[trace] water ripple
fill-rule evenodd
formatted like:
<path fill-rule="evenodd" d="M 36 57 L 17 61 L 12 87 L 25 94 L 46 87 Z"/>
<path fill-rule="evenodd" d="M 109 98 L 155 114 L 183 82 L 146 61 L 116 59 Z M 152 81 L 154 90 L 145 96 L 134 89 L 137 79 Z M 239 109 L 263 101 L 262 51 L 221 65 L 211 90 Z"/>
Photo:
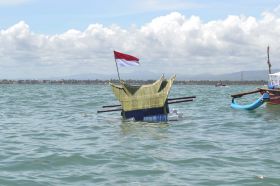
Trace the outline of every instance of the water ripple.
<path fill-rule="evenodd" d="M 0 128 L 1 132 L 0 139 L 0 185 L 129 185 L 232 185 L 280 185 L 279 171 L 280 167 L 279 155 L 280 109 L 276 107 L 264 106 L 252 112 L 235 111 L 230 108 L 230 94 L 256 88 L 252 86 L 235 86 L 224 88 L 218 88 L 210 86 L 192 86 L 174 85 L 170 97 L 177 97 L 191 95 L 196 95 L 197 99 L 192 103 L 173 105 L 171 106 L 184 113 L 184 117 L 181 121 L 159 124 L 135 122 L 122 120 L 119 112 L 107 113 L 97 115 L 96 111 L 104 105 L 117 103 L 108 85 L 0 85 L 0 92 Z M 244 103 L 255 99 L 255 96 L 244 98 Z"/>

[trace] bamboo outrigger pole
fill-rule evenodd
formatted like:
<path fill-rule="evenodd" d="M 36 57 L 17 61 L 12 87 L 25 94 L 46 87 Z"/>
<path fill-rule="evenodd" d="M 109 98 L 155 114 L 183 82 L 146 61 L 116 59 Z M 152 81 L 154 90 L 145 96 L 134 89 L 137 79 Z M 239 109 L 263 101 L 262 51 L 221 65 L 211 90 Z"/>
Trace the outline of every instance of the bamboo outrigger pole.
<path fill-rule="evenodd" d="M 117 111 L 121 111 L 123 109 L 119 108 L 118 109 L 106 110 L 98 110 L 97 113 L 110 112 Z"/>
<path fill-rule="evenodd" d="M 112 105 L 110 106 L 103 106 L 103 108 L 117 107 L 119 107 L 115 109 L 103 110 L 98 110 L 97 113 L 110 112 L 118 111 L 122 111 L 121 105 Z M 170 104 L 175 104 L 179 103 L 190 102 L 194 100 L 192 99 L 182 99 L 184 100 L 179 99 L 181 100 L 177 100 L 173 101 L 167 103 Z"/>
<path fill-rule="evenodd" d="M 230 96 L 234 98 L 239 98 L 245 95 L 247 95 L 257 93 L 262 91 L 259 89 L 256 90 L 245 92 L 240 93 L 236 94 Z"/>
<path fill-rule="evenodd" d="M 184 100 L 180 100 L 176 101 L 168 102 L 168 104 L 173 104 L 180 103 L 193 101 L 193 99 L 186 99 Z"/>
<path fill-rule="evenodd" d="M 169 101 L 178 100 L 185 100 L 189 99 L 196 98 L 196 96 L 187 96 L 189 97 L 184 97 L 170 98 L 166 99 Z M 103 108 L 118 107 L 122 105 L 119 104 L 115 104 L 117 105 L 107 105 L 101 107 Z"/>
<path fill-rule="evenodd" d="M 194 100 L 192 99 L 197 97 L 195 96 L 192 96 L 188 97 L 184 97 L 176 98 L 168 99 L 168 102 L 166 103 L 171 104 L 175 104 L 179 103 L 190 102 Z M 104 106 L 101 108 L 106 108 L 119 107 L 115 109 L 105 110 L 101 110 L 97 111 L 97 113 L 110 112 L 117 111 L 121 111 L 122 109 L 120 104 L 116 105 L 110 105 Z"/>

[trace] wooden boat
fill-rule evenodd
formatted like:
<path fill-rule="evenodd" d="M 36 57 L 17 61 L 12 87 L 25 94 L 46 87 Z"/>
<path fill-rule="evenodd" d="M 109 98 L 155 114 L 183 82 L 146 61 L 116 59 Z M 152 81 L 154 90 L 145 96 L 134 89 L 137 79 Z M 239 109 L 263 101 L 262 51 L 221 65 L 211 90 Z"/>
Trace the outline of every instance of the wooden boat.
<path fill-rule="evenodd" d="M 269 53 L 269 45 L 267 48 L 267 62 L 269 69 L 269 77 L 268 84 L 267 88 L 262 88 L 261 91 L 262 94 L 266 92 L 269 93 L 270 99 L 268 102 L 268 105 L 280 105 L 280 72 L 274 73 L 271 72 L 271 66 L 272 66 L 270 62 Z"/>
<path fill-rule="evenodd" d="M 232 99 L 231 107 L 234 109 L 243 110 L 253 110 L 261 106 L 262 104 L 267 103 L 267 105 L 280 105 L 280 89 L 274 89 L 263 87 L 265 88 L 258 88 L 257 90 L 246 92 L 231 95 Z M 240 98 L 245 95 L 253 94 L 256 93 L 260 93 L 261 95 L 261 97 L 257 99 L 254 103 L 245 105 L 239 105 L 235 100 L 236 98 Z"/>
<path fill-rule="evenodd" d="M 268 92 L 270 96 L 270 102 L 269 100 L 268 104 L 275 105 L 280 105 L 280 72 L 276 72 L 278 73 L 269 74 L 268 88 L 262 88 L 261 91 L 262 89 L 261 93 Z"/>
<path fill-rule="evenodd" d="M 267 87 L 262 87 L 257 89 L 257 90 L 246 92 L 236 94 L 232 95 L 232 100 L 231 107 L 235 109 L 244 110 L 252 110 L 257 108 L 266 102 L 269 105 L 280 105 L 280 72 L 275 73 L 271 73 L 271 65 L 269 57 L 269 45 L 267 48 L 267 55 L 268 59 L 267 61 L 269 69 L 269 75 L 268 73 L 269 78 Z M 235 98 L 239 98 L 245 95 L 251 94 L 255 94 L 253 93 L 260 93 L 261 97 L 253 103 L 252 104 L 244 105 L 239 105 L 235 100 Z"/>
<path fill-rule="evenodd" d="M 168 121 L 169 108 L 169 104 L 187 102 L 192 101 L 195 96 L 175 98 L 167 99 L 176 76 L 175 75 L 169 79 L 165 79 L 163 75 L 159 80 L 158 80 L 151 84 L 138 86 L 133 86 L 128 84 L 124 81 L 120 81 L 120 84 L 110 83 L 112 90 L 120 104 L 118 105 L 103 106 L 103 108 L 118 107 L 117 109 L 110 110 L 98 111 L 98 113 L 102 112 L 113 111 L 121 111 L 121 115 L 123 119 L 130 120 L 138 121 L 157 122 L 164 122 Z M 172 113 L 172 118 L 174 118 L 174 113 Z"/>

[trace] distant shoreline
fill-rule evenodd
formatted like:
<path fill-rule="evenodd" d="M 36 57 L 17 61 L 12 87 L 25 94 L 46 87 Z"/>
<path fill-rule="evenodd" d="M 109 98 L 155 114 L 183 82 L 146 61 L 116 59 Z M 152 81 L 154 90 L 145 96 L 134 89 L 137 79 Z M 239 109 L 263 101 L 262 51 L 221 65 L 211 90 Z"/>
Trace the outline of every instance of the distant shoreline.
<path fill-rule="evenodd" d="M 118 83 L 118 80 L 90 80 L 39 80 L 7 80 L 3 79 L 5 80 L 0 80 L 0 84 L 78 84 L 82 85 L 87 84 L 93 84 L 97 85 L 108 84 L 109 82 Z M 175 86 L 176 85 L 216 85 L 216 84 L 221 82 L 225 85 L 263 85 L 267 84 L 267 81 L 262 80 L 254 81 L 245 81 L 247 80 L 240 81 L 236 81 L 226 80 L 222 81 L 204 80 L 178 80 L 174 81 Z M 140 85 L 143 84 L 149 84 L 154 82 L 156 80 L 125 80 L 127 83 L 132 84 Z"/>

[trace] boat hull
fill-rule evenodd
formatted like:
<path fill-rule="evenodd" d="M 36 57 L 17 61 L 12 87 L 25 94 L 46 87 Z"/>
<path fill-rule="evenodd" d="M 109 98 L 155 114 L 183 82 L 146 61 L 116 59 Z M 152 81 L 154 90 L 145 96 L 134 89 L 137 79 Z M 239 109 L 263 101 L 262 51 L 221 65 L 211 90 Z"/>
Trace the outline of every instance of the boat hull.
<path fill-rule="evenodd" d="M 270 99 L 267 103 L 269 105 L 280 105 L 280 94 L 275 92 L 276 91 L 269 91 L 268 89 L 267 93 L 268 91 Z M 264 92 L 261 92 L 262 95 Z"/>
<path fill-rule="evenodd" d="M 280 105 L 280 95 L 276 95 L 271 93 L 269 93 L 270 97 L 270 102 L 269 100 L 268 104 L 275 105 Z"/>
<path fill-rule="evenodd" d="M 122 111 L 121 116 L 125 119 L 137 121 L 156 122 L 164 122 L 168 121 L 168 117 L 169 109 L 167 102 L 163 107 L 155 108 L 141 109 L 129 111 Z"/>

